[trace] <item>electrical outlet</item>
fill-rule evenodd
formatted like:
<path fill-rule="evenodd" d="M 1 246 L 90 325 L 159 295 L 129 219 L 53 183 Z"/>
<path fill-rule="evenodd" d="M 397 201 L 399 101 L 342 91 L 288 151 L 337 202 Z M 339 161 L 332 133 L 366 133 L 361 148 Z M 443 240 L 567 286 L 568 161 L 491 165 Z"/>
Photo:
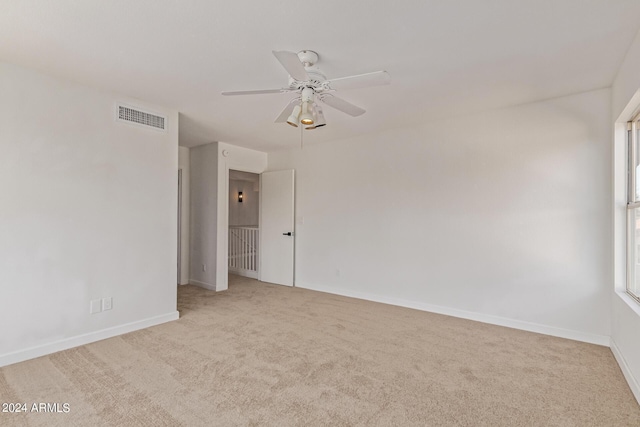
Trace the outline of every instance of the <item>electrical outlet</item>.
<path fill-rule="evenodd" d="M 111 310 L 112 308 L 112 298 L 110 297 L 106 298 L 103 298 L 102 301 L 102 310 L 104 311 Z"/>
<path fill-rule="evenodd" d="M 90 303 L 90 314 L 94 314 L 99 313 L 102 311 L 101 302 L 100 298 L 95 300 L 91 300 Z"/>
<path fill-rule="evenodd" d="M 205 272 L 206 272 L 206 264 L 202 264 L 202 271 Z"/>

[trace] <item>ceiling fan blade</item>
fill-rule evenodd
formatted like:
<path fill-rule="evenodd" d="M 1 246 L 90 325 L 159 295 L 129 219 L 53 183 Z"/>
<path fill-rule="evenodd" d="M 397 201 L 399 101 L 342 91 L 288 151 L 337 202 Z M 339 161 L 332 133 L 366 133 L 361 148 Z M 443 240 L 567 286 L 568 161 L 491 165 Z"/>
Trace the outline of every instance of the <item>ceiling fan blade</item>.
<path fill-rule="evenodd" d="M 325 94 L 320 97 L 321 101 L 334 108 L 345 113 L 354 117 L 360 116 L 367 111 L 350 103 L 342 99 L 329 94 Z"/>
<path fill-rule="evenodd" d="M 289 117 L 292 113 L 296 105 L 300 102 L 300 98 L 296 98 L 291 101 L 290 102 L 282 111 L 279 116 L 275 119 L 274 123 L 282 123 L 286 122 Z"/>
<path fill-rule="evenodd" d="M 288 88 L 283 88 L 281 89 L 276 89 L 258 90 L 236 91 L 224 91 L 220 93 L 225 96 L 242 95 L 250 95 L 263 94 L 284 93 L 292 90 Z"/>
<path fill-rule="evenodd" d="M 302 82 L 310 80 L 310 78 L 307 73 L 297 54 L 292 52 L 284 51 L 271 51 L 274 55 L 282 65 L 291 77 L 298 81 L 302 81 Z"/>
<path fill-rule="evenodd" d="M 374 86 L 390 84 L 391 81 L 390 76 L 386 71 L 378 71 L 364 74 L 332 79 L 327 82 L 332 89 L 336 90 L 347 89 L 351 89 Z"/>

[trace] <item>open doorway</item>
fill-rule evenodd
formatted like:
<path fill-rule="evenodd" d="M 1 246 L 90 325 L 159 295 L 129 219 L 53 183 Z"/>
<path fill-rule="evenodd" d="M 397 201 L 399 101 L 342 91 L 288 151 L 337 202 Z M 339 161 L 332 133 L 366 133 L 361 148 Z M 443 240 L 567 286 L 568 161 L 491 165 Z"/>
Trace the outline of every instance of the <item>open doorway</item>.
<path fill-rule="evenodd" d="M 258 278 L 259 260 L 259 227 L 260 175 L 258 174 L 229 169 L 228 236 L 228 269 L 229 273 L 252 278 Z"/>

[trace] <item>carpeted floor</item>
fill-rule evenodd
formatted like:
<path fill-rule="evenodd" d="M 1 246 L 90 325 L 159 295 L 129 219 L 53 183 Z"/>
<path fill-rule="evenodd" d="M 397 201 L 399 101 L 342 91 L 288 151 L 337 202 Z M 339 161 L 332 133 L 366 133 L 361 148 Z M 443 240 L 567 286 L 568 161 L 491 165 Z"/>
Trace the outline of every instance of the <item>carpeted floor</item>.
<path fill-rule="evenodd" d="M 640 426 L 640 410 L 608 348 L 413 310 L 305 290 L 271 285 L 232 276 L 228 292 L 216 293 L 193 286 L 180 286 L 178 297 L 179 320 L 0 369 L 0 402 L 33 402 L 68 403 L 69 413 L 0 414 L 0 425 L 66 426 L 257 425 L 286 426 L 290 425 L 507 426 Z"/>

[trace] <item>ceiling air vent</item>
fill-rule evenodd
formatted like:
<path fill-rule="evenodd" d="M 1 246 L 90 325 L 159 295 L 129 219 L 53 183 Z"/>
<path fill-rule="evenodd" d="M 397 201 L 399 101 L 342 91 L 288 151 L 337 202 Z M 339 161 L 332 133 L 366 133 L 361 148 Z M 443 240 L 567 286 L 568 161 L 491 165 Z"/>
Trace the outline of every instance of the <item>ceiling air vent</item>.
<path fill-rule="evenodd" d="M 132 123 L 160 130 L 166 130 L 166 118 L 158 115 L 143 111 L 139 109 L 123 105 L 118 105 L 117 117 L 119 121 L 123 121 L 128 123 Z"/>

